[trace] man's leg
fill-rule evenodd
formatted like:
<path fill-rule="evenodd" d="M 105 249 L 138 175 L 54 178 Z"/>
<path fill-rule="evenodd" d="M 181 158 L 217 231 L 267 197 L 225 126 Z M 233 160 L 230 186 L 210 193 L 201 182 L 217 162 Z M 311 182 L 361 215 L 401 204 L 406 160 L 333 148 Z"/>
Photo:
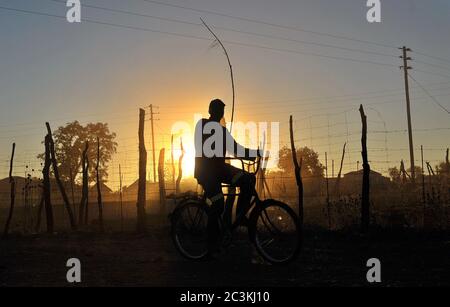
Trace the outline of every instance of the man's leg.
<path fill-rule="evenodd" d="M 248 210 L 255 186 L 256 182 L 255 176 L 252 174 L 245 172 L 239 179 L 236 184 L 240 189 L 240 195 L 238 199 L 236 213 L 237 211 L 238 217 L 239 216 Z"/>
<path fill-rule="evenodd" d="M 224 196 L 221 187 L 221 183 L 216 181 L 208 181 L 203 187 L 205 191 L 205 195 L 210 206 L 209 210 L 208 219 L 207 229 L 208 233 L 208 240 L 207 238 L 208 250 L 211 252 L 215 252 L 218 248 L 219 239 L 220 233 L 220 229 L 219 220 L 223 211 L 224 207 Z"/>
<path fill-rule="evenodd" d="M 228 165 L 227 170 L 226 183 L 231 184 L 240 188 L 240 194 L 238 198 L 237 206 L 236 211 L 236 216 L 238 217 L 244 212 L 248 209 L 256 182 L 256 179 L 254 175 L 232 166 Z"/>

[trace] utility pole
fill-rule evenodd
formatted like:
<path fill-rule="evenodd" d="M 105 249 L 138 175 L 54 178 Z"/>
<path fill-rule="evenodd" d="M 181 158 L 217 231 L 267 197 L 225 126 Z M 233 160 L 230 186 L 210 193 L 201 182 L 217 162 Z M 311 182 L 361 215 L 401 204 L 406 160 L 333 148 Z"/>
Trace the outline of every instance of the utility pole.
<path fill-rule="evenodd" d="M 413 68 L 408 65 L 408 61 L 412 59 L 406 54 L 412 50 L 404 46 L 401 48 L 402 52 L 402 56 L 399 57 L 403 59 L 403 66 L 400 67 L 404 72 L 405 91 L 406 97 L 407 116 L 408 124 L 409 145 L 410 153 L 410 160 L 411 176 L 411 180 L 414 185 L 415 182 L 415 175 L 414 154 L 414 150 L 412 132 L 411 116 L 410 107 L 409 85 L 408 80 L 408 70 Z"/>
<path fill-rule="evenodd" d="M 330 211 L 329 192 L 329 187 L 328 168 L 328 161 L 327 152 L 325 152 L 325 160 L 326 182 L 326 203 L 327 207 L 328 223 L 328 229 L 331 229 L 331 220 Z"/>
<path fill-rule="evenodd" d="M 153 106 L 152 104 L 149 106 L 150 110 L 151 129 L 152 137 L 152 152 L 153 170 L 153 174 L 154 182 L 156 182 L 157 181 L 156 176 L 156 168 L 155 155 L 155 151 L 154 132 L 154 115 L 156 114 L 158 114 L 153 112 Z"/>
<path fill-rule="evenodd" d="M 422 202 L 425 203 L 425 189 L 424 172 L 424 164 L 423 149 L 423 145 L 421 145 L 421 158 L 422 176 Z"/>
<path fill-rule="evenodd" d="M 121 166 L 119 163 L 119 189 L 120 203 L 120 207 L 121 225 L 121 232 L 123 232 L 123 196 L 122 179 L 123 179 L 121 170 Z"/>

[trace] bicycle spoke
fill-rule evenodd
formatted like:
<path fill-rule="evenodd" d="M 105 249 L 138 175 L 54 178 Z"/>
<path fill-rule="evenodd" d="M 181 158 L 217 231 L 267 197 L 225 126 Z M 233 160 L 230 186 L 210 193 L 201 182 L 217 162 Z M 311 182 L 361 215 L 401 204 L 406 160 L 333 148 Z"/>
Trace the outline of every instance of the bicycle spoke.
<path fill-rule="evenodd" d="M 206 242 L 206 228 L 204 226 L 205 209 L 201 203 L 194 202 L 194 203 L 185 205 L 179 213 L 178 218 L 173 224 L 174 234 L 174 241 L 181 254 L 191 259 L 200 259 L 207 253 Z"/>
<path fill-rule="evenodd" d="M 201 211 L 198 207 L 197 209 L 197 212 L 195 217 L 194 219 L 194 223 L 197 219 L 197 217 L 199 217 L 198 220 L 199 221 L 195 223 L 197 227 L 198 225 L 198 224 L 201 220 L 201 215 L 203 215 L 202 209 Z M 200 218 L 199 216 L 200 214 Z"/>
<path fill-rule="evenodd" d="M 264 208 L 263 212 L 265 217 L 266 217 L 267 221 L 270 225 L 272 228 L 276 230 L 276 233 L 272 232 L 272 231 L 269 226 L 265 223 L 264 219 L 262 217 L 263 224 L 265 225 L 269 232 L 270 232 L 274 235 L 280 234 L 282 232 L 271 222 L 266 210 Z"/>
<path fill-rule="evenodd" d="M 274 243 L 274 239 L 268 239 L 264 241 L 261 243 L 262 248 L 263 247 L 266 247 L 272 243 L 273 241 Z"/>
<path fill-rule="evenodd" d="M 265 259 L 273 263 L 281 263 L 292 260 L 299 250 L 300 245 L 296 221 L 296 217 L 294 213 L 290 212 L 291 209 L 285 204 L 274 201 L 269 201 L 274 203 L 270 205 L 265 205 L 264 209 L 260 211 L 257 219 L 255 235 L 254 239 L 258 250 Z"/>
<path fill-rule="evenodd" d="M 188 210 L 188 215 L 191 221 L 193 222 L 192 215 L 191 217 L 191 212 L 188 208 L 187 212 Z"/>

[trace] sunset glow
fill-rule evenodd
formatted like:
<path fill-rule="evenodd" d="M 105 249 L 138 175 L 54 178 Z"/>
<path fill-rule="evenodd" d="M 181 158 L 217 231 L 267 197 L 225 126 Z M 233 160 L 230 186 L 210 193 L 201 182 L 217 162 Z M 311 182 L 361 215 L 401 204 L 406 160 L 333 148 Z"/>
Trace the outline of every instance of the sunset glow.
<path fill-rule="evenodd" d="M 0 288 L 23 287 L 45 287 L 144 287 L 145 304 L 205 304 L 285 306 L 309 302 L 303 295 L 315 287 L 438 287 L 450 285 L 450 14 L 450 0 L 360 0 L 0 0 Z M 63 307 L 66 303 L 48 294 L 41 302 L 55 301 Z M 336 305 L 337 295 L 316 295 L 313 302 L 328 296 Z M 392 300 L 373 294 L 366 299 L 380 298 L 380 305 Z M 339 290 L 346 305 L 351 296 Z M 131 296 L 124 295 L 122 305 L 131 303 Z M 104 306 L 108 297 L 96 291 Z M 120 292 L 113 290 L 117 304 Z"/>

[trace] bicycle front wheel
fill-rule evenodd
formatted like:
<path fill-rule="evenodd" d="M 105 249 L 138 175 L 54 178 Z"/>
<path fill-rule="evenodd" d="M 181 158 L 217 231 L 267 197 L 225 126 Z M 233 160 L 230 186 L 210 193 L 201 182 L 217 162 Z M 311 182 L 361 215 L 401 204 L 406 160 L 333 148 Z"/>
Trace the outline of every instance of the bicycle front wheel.
<path fill-rule="evenodd" d="M 260 206 L 257 206 L 252 214 L 250 224 L 250 239 L 254 244 L 257 250 L 265 260 L 273 264 L 283 264 L 293 261 L 298 255 L 301 249 L 302 235 L 299 220 L 295 212 L 287 204 L 274 200 L 270 199 L 262 202 Z"/>
<path fill-rule="evenodd" d="M 203 202 L 196 199 L 191 199 L 181 204 L 173 213 L 171 222 L 171 236 L 177 250 L 185 257 L 191 260 L 201 260 L 206 257 L 208 253 L 207 242 L 207 229 L 208 213 L 207 215 L 208 206 Z"/>

